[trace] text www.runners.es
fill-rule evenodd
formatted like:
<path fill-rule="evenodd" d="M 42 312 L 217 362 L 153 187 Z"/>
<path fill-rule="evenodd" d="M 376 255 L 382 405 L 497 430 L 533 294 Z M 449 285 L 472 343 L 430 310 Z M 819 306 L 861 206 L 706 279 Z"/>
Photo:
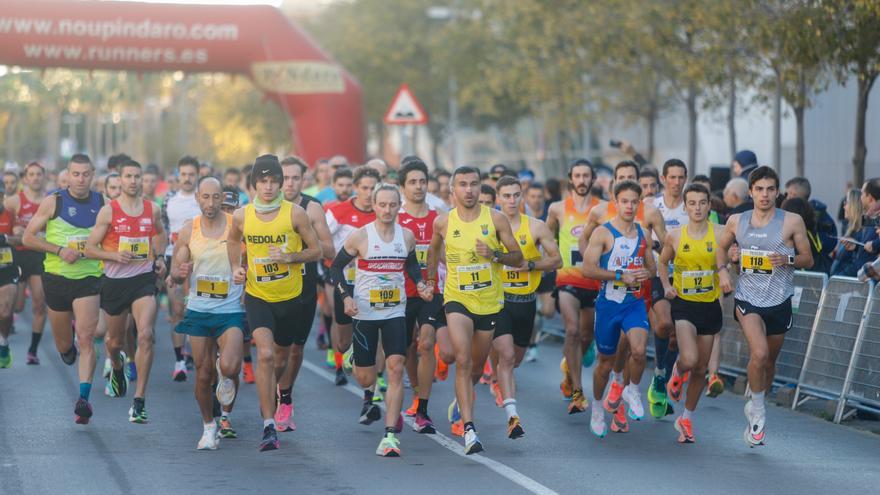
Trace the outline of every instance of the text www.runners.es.
<path fill-rule="evenodd" d="M 37 60 L 76 61 L 147 63 L 205 64 L 208 60 L 207 49 L 181 49 L 154 47 L 89 46 L 42 44 L 27 44 L 23 48 L 26 58 Z"/>

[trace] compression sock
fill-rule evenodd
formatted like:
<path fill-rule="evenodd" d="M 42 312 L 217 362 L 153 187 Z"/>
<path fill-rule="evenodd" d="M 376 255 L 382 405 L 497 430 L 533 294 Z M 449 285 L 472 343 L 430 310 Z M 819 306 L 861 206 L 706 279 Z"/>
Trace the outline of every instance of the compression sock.
<path fill-rule="evenodd" d="M 424 399 L 420 398 L 418 400 L 417 410 L 417 414 L 424 416 L 427 416 L 427 411 L 428 399 Z"/>
<path fill-rule="evenodd" d="M 80 383 L 79 386 L 79 390 L 80 398 L 87 400 L 89 399 L 91 389 L 92 385 L 91 383 Z"/>
<path fill-rule="evenodd" d="M 334 353 L 334 359 L 336 367 L 337 370 L 342 369 L 343 358 L 343 354 L 338 351 Z"/>
<path fill-rule="evenodd" d="M 322 315 L 324 327 L 326 332 L 327 332 L 328 338 L 328 342 L 329 340 L 332 323 L 332 316 Z"/>
<path fill-rule="evenodd" d="M 183 355 L 183 347 L 174 347 L 175 359 L 178 361 L 182 361 L 185 359 Z"/>
<path fill-rule="evenodd" d="M 368 404 L 372 403 L 372 401 L 374 394 L 373 390 L 370 388 L 364 390 L 364 404 Z"/>
<path fill-rule="evenodd" d="M 42 333 L 33 332 L 31 335 L 31 341 L 28 352 L 34 354 L 36 353 L 40 342 L 42 337 Z"/>
<path fill-rule="evenodd" d="M 288 405 L 292 403 L 292 387 L 280 390 L 280 403 Z"/>
<path fill-rule="evenodd" d="M 668 351 L 669 343 L 669 338 L 662 338 L 658 337 L 655 332 L 654 338 L 655 344 L 655 366 L 656 370 L 662 370 L 664 369 L 665 362 L 665 358 Z M 661 374 L 656 371 L 655 370 L 655 374 Z"/>

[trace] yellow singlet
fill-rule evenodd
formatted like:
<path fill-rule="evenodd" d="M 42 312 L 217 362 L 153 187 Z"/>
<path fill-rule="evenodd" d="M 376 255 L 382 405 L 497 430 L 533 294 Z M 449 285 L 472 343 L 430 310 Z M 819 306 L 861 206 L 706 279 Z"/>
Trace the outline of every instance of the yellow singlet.
<path fill-rule="evenodd" d="M 246 285 L 245 289 L 248 294 L 268 302 L 276 302 L 289 300 L 299 296 L 302 291 L 302 273 L 300 264 L 276 263 L 269 258 L 269 246 L 276 246 L 287 254 L 302 251 L 302 239 L 294 230 L 291 220 L 292 203 L 282 200 L 282 204 L 274 220 L 264 221 L 257 217 L 254 206 L 250 204 L 245 207 L 244 232 L 248 264 Z"/>
<path fill-rule="evenodd" d="M 673 285 L 681 299 L 692 302 L 714 302 L 720 297 L 720 290 L 715 255 L 718 248 L 712 224 L 709 224 L 707 234 L 702 239 L 695 239 L 689 236 L 685 225 L 681 229 L 680 240 L 677 247 L 674 260 Z"/>
<path fill-rule="evenodd" d="M 489 208 L 481 204 L 479 217 L 475 221 L 463 222 L 454 208 L 449 213 L 445 239 L 446 251 L 447 276 L 444 293 L 445 302 L 455 301 L 465 306 L 469 312 L 479 315 L 487 315 L 499 312 L 502 308 L 503 296 L 500 272 L 500 266 L 493 266 L 491 259 L 480 256 L 476 253 L 476 239 L 480 240 L 492 250 L 501 249 Z"/>
<path fill-rule="evenodd" d="M 536 270 L 523 272 L 512 271 L 509 267 L 505 266 L 503 274 L 503 285 L 505 293 L 519 295 L 527 295 L 535 292 L 541 280 L 541 272 Z M 529 217 L 524 214 L 520 214 L 520 224 L 518 229 L 514 232 L 514 236 L 520 247 L 525 261 L 537 261 L 541 259 L 541 254 L 529 229 Z M 506 247 L 503 251 L 507 252 Z"/>

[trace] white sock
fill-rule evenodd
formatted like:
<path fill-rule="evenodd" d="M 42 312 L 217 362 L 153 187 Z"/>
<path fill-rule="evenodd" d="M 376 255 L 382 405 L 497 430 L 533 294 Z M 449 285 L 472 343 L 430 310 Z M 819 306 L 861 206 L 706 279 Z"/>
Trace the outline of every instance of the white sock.
<path fill-rule="evenodd" d="M 222 417 L 224 417 L 228 419 L 231 417 L 231 411 L 228 411 L 222 410 Z"/>
<path fill-rule="evenodd" d="M 274 418 L 269 418 L 271 419 L 264 419 L 264 428 L 268 426 L 273 426 L 271 427 L 275 428 L 275 422 Z"/>
<path fill-rule="evenodd" d="M 694 411 L 688 410 L 690 409 L 685 408 L 683 412 L 682 417 L 684 419 L 691 419 Z"/>
<path fill-rule="evenodd" d="M 611 374 L 611 378 L 613 382 L 620 384 L 622 384 L 623 380 L 623 373 L 621 372 L 617 372 L 612 370 Z"/>
<path fill-rule="evenodd" d="M 213 421 L 211 421 L 211 422 L 203 424 L 204 430 L 212 430 L 216 428 L 216 423 Z"/>
<path fill-rule="evenodd" d="M 518 415 L 516 408 L 516 399 L 507 399 L 503 401 L 503 406 L 508 420 L 513 417 Z"/>
<path fill-rule="evenodd" d="M 752 391 L 753 410 L 757 412 L 763 413 L 765 409 L 765 405 L 764 400 L 765 394 L 763 391 L 757 392 Z"/>

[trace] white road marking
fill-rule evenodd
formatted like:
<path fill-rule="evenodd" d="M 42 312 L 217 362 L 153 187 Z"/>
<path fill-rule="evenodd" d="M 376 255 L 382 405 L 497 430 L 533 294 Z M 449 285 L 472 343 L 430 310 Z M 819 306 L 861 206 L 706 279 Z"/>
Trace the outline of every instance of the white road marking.
<path fill-rule="evenodd" d="M 558 493 L 533 479 L 506 465 L 480 454 L 465 455 L 463 447 L 454 440 L 438 432 L 434 435 L 422 435 L 432 440 L 457 455 L 481 464 L 494 472 L 533 493 L 541 495 L 558 495 Z M 303 360 L 302 366 L 332 383 L 335 383 L 335 375 L 329 371 L 323 369 L 307 360 Z M 358 387 L 350 383 L 343 388 L 360 398 L 364 392 Z M 413 423 L 412 419 L 404 416 L 406 424 L 411 427 Z M 379 406 L 384 410 L 384 403 Z"/>

